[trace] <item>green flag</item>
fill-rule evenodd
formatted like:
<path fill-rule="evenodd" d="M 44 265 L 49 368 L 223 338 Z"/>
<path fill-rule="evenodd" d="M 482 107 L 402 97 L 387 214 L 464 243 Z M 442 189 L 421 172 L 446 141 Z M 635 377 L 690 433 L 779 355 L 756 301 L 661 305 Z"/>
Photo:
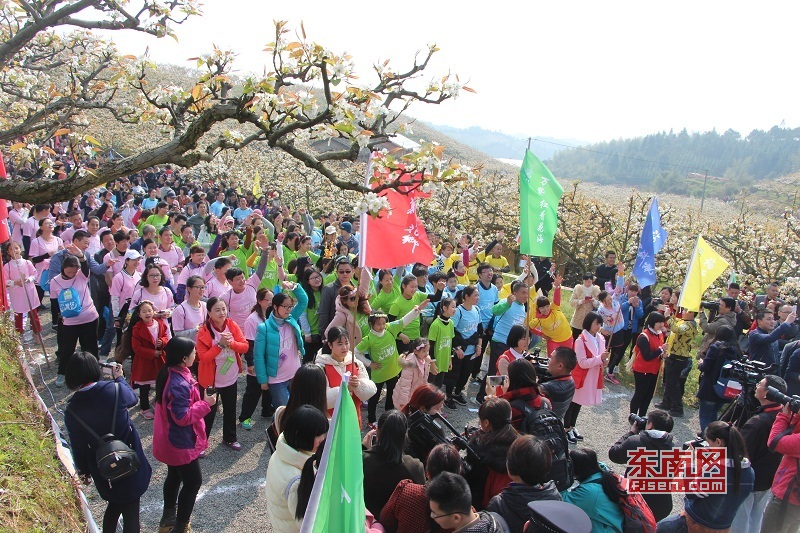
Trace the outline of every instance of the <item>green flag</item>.
<path fill-rule="evenodd" d="M 360 429 L 354 403 L 347 387 L 348 373 L 343 378 L 321 461 L 301 528 L 301 533 L 364 532 L 366 516 L 364 498 L 362 453 Z"/>
<path fill-rule="evenodd" d="M 520 252 L 531 256 L 552 257 L 552 245 L 558 222 L 557 211 L 560 198 L 564 190 L 544 164 L 530 151 L 526 150 L 525 156 L 520 172 Z"/>

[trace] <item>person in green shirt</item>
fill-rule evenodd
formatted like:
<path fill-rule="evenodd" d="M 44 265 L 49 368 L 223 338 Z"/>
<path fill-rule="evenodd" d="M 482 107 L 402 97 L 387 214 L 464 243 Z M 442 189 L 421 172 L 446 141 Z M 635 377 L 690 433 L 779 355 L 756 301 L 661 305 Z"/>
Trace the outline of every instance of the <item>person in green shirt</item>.
<path fill-rule="evenodd" d="M 244 271 L 245 278 L 249 278 L 249 269 L 246 267 L 248 259 L 252 253 L 252 249 L 253 239 L 252 241 L 253 230 L 250 226 L 246 232 L 244 244 L 240 244 L 239 234 L 234 231 L 230 231 L 221 236 L 218 250 L 216 256 L 223 256 L 231 258 L 234 266 L 240 268 Z M 214 251 L 212 250 L 209 255 Z"/>
<path fill-rule="evenodd" d="M 322 340 L 319 329 L 319 318 L 317 312 L 320 304 L 323 281 L 322 274 L 317 270 L 312 268 L 305 271 L 301 281 L 301 285 L 305 291 L 308 298 L 308 303 L 305 311 L 299 320 L 300 325 L 304 335 L 305 353 L 303 359 L 303 363 L 313 362 L 318 352 L 323 346 Z"/>
<path fill-rule="evenodd" d="M 450 370 L 453 345 L 453 340 L 455 336 L 454 324 L 451 318 L 455 313 L 457 307 L 455 301 L 451 298 L 442 298 L 428 333 L 431 355 L 437 366 L 438 372 L 432 381 L 437 387 L 442 387 L 445 375 Z M 450 409 L 456 409 L 456 403 L 451 397 L 445 400 L 445 405 Z"/>
<path fill-rule="evenodd" d="M 408 337 L 402 333 L 403 328 L 413 320 L 418 318 L 420 311 L 428 302 L 422 302 L 415 306 L 400 320 L 388 322 L 388 315 L 380 311 L 373 311 L 368 318 L 369 330 L 355 349 L 355 356 L 361 360 L 371 371 L 371 378 L 377 387 L 377 391 L 368 401 L 368 422 L 372 425 L 376 420 L 376 408 L 385 383 L 386 387 L 385 412 L 394 409 L 392 397 L 401 369 L 398 363 L 399 353 L 397 349 L 397 341 L 408 342 Z"/>
<path fill-rule="evenodd" d="M 389 311 L 389 320 L 394 321 L 410 312 L 415 306 L 430 298 L 426 293 L 418 291 L 417 277 L 412 275 L 407 275 L 401 280 L 400 295 L 392 304 Z M 408 337 L 409 341 L 413 341 L 421 336 L 420 329 L 420 320 L 417 316 L 407 325 L 403 329 L 403 333 Z M 408 352 L 410 349 L 409 343 L 398 341 L 398 352 Z M 434 295 L 430 301 L 439 300 Z"/>
<path fill-rule="evenodd" d="M 317 254 L 312 252 L 313 243 L 310 236 L 301 236 L 299 242 L 299 246 L 297 252 L 297 257 L 308 257 L 311 263 L 316 266 L 319 260 L 320 256 Z"/>
<path fill-rule="evenodd" d="M 162 201 L 157 204 L 156 211 L 155 213 L 151 215 L 146 219 L 145 224 L 149 224 L 154 226 L 159 231 L 163 226 L 168 225 L 169 219 L 167 212 L 168 210 L 168 204 Z"/>
<path fill-rule="evenodd" d="M 378 284 L 379 288 L 375 295 L 370 300 L 371 307 L 375 310 L 379 310 L 385 313 L 389 312 L 393 303 L 400 295 L 400 282 L 402 278 L 401 269 L 397 268 L 397 273 L 393 275 L 390 270 L 379 270 L 378 275 Z"/>

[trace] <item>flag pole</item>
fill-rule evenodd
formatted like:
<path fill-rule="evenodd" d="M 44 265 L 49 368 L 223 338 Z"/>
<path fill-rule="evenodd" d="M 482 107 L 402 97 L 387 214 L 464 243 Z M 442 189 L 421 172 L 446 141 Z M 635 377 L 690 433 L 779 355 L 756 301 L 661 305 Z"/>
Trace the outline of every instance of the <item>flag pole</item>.
<path fill-rule="evenodd" d="M 527 143 L 527 150 L 530 150 L 531 142 L 532 138 L 530 137 L 529 136 Z"/>

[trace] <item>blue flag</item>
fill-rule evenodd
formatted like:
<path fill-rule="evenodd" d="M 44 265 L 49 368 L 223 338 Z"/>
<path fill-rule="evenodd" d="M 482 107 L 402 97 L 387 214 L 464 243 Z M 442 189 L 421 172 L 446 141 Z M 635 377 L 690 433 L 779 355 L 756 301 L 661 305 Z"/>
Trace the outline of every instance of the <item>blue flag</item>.
<path fill-rule="evenodd" d="M 657 199 L 654 197 L 644 225 L 633 270 L 639 284 L 643 288 L 650 285 L 654 285 L 657 281 L 655 262 L 655 256 L 663 247 L 667 238 L 667 232 L 661 225 L 660 216 Z"/>

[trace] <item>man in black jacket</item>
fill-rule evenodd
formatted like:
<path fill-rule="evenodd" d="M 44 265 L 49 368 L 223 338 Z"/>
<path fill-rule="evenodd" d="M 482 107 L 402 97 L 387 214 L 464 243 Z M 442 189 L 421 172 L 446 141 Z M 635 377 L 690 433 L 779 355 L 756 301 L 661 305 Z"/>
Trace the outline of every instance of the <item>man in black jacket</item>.
<path fill-rule="evenodd" d="M 621 437 L 610 449 L 608 454 L 611 461 L 618 464 L 628 464 L 628 452 L 641 448 L 649 450 L 673 450 L 673 437 L 671 433 L 673 426 L 673 420 L 667 411 L 659 410 L 653 410 L 648 413 L 645 429 L 640 432 L 634 423 L 630 431 Z M 673 503 L 671 494 L 642 494 L 644 499 L 652 510 L 654 517 L 658 521 L 670 515 Z"/>
<path fill-rule="evenodd" d="M 746 444 L 747 454 L 755 473 L 754 490 L 741 505 L 738 510 L 731 527 L 731 532 L 756 532 L 761 531 L 761 525 L 767 504 L 770 500 L 771 486 L 782 457 L 780 453 L 770 451 L 768 442 L 771 428 L 782 406 L 777 403 L 770 402 L 766 397 L 768 387 L 773 387 L 783 393 L 787 391 L 787 383 L 780 377 L 773 375 L 768 375 L 759 382 L 755 391 L 755 398 L 759 401 L 760 405 L 753 415 L 740 430 Z"/>
<path fill-rule="evenodd" d="M 605 290 L 605 283 L 610 281 L 612 288 L 615 288 L 616 284 L 616 277 L 618 269 L 616 258 L 616 253 L 612 250 L 605 251 L 605 263 L 598 265 L 595 271 L 595 284 L 603 290 Z"/>
<path fill-rule="evenodd" d="M 333 282 L 323 287 L 320 297 L 320 304 L 317 312 L 319 321 L 319 332 L 324 336 L 325 331 L 332 320 L 335 313 L 335 303 L 339 290 L 342 286 L 351 285 L 355 269 L 347 256 L 341 256 L 335 259 L 335 267 L 337 275 L 337 279 Z"/>
<path fill-rule="evenodd" d="M 546 500 L 562 500 L 554 481 L 547 478 L 551 463 L 551 452 L 546 442 L 532 435 L 525 435 L 516 439 L 509 449 L 506 464 L 511 483 L 489 501 L 486 510 L 497 513 L 505 519 L 511 533 L 522 532 L 525 524 L 531 517 L 528 502 Z"/>

